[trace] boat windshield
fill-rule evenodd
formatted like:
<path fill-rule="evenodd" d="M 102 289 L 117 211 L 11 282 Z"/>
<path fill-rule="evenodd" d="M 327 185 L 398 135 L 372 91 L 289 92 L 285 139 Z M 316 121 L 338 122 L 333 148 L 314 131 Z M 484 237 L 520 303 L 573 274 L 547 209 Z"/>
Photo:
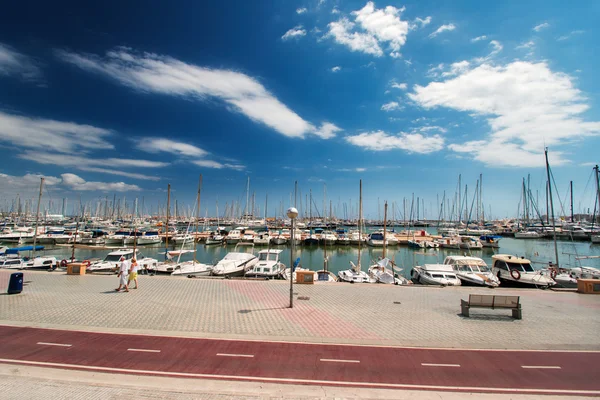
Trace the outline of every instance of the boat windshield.
<path fill-rule="evenodd" d="M 126 259 L 130 259 L 132 257 L 132 253 L 129 253 L 125 254 L 109 254 L 105 257 L 104 262 L 118 262 L 122 256 L 123 257 Z"/>
<path fill-rule="evenodd" d="M 260 253 L 259 256 L 259 261 L 276 261 L 277 259 L 277 254 L 271 253 Z"/>
<path fill-rule="evenodd" d="M 517 263 L 507 262 L 507 263 L 509 270 L 515 269 L 521 272 L 534 272 L 534 271 L 533 267 L 529 264 L 521 264 Z"/>
<path fill-rule="evenodd" d="M 490 272 L 490 270 L 488 266 L 484 265 L 481 265 L 477 267 L 475 265 L 473 268 L 475 271 L 478 267 L 480 272 Z"/>

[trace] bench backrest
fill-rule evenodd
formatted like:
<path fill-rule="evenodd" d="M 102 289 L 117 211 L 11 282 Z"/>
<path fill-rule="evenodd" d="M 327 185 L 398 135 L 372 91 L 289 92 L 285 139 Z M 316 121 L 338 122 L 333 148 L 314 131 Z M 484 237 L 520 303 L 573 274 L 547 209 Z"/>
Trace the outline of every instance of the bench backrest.
<path fill-rule="evenodd" d="M 472 306 L 490 307 L 499 308 L 517 308 L 520 300 L 519 296 L 490 295 L 478 295 L 471 294 L 469 297 L 469 305 Z"/>

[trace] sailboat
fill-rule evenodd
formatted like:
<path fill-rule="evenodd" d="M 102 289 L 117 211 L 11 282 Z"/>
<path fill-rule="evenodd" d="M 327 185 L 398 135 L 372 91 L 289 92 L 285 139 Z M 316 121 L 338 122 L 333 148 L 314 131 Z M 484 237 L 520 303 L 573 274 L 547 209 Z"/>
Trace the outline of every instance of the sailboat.
<path fill-rule="evenodd" d="M 351 268 L 347 270 L 343 270 L 338 272 L 338 277 L 340 281 L 354 283 L 370 283 L 371 279 L 367 273 L 361 270 L 361 242 L 359 239 L 358 244 L 358 265 L 355 265 L 351 260 L 350 262 Z M 361 238 L 362 236 L 362 180 L 360 180 L 359 189 L 359 206 L 358 229 L 358 237 Z"/>
<path fill-rule="evenodd" d="M 321 239 L 324 245 L 324 269 L 316 271 L 316 277 L 318 281 L 323 282 L 333 282 L 338 281 L 336 277 L 333 273 L 328 270 L 328 266 L 327 245 L 328 241 L 324 240 L 323 239 L 326 232 L 325 230 L 321 235 Z M 330 220 L 332 215 L 331 210 L 331 200 L 330 203 Z M 327 226 L 327 220 L 328 219 L 324 218 L 326 224 Z M 325 209 L 324 214 L 325 216 Z M 326 191 L 323 192 L 326 193 Z"/>
<path fill-rule="evenodd" d="M 45 178 L 42 176 L 40 183 L 39 195 L 38 200 L 36 216 L 35 221 L 35 226 L 33 234 L 33 238 L 32 255 L 31 259 L 24 261 L 21 265 L 21 269 L 54 269 L 58 266 L 58 262 L 56 257 L 39 256 L 35 256 L 35 252 L 38 246 L 36 246 L 37 242 L 38 228 L 39 217 L 43 186 Z"/>
<path fill-rule="evenodd" d="M 194 239 L 194 256 L 193 260 L 180 263 L 176 266 L 171 275 L 182 275 L 190 277 L 191 276 L 207 276 L 211 273 L 213 266 L 208 264 L 200 263 L 196 260 L 197 250 L 197 243 Z M 196 234 L 198 231 L 198 225 L 200 205 L 200 200 L 202 181 L 202 175 L 200 175 L 198 189 L 197 197 L 196 216 L 196 223 L 195 228 Z"/>

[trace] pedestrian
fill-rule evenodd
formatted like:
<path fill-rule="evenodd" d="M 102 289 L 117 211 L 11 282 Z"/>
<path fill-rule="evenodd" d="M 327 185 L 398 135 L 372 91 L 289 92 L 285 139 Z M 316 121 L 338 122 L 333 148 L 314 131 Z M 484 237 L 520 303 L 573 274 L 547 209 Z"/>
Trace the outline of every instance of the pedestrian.
<path fill-rule="evenodd" d="M 124 292 L 129 292 L 128 287 L 128 265 L 124 257 L 122 256 L 119 261 L 120 261 L 118 276 L 120 278 L 119 282 L 119 286 L 115 291 L 119 292 L 122 288 L 123 286 L 124 288 Z"/>
<path fill-rule="evenodd" d="M 135 283 L 135 287 L 132 289 L 137 289 L 138 287 L 138 279 L 137 281 L 138 275 L 138 271 L 139 267 L 135 258 L 134 257 L 131 261 L 131 266 L 129 270 L 128 286 L 132 279 Z"/>

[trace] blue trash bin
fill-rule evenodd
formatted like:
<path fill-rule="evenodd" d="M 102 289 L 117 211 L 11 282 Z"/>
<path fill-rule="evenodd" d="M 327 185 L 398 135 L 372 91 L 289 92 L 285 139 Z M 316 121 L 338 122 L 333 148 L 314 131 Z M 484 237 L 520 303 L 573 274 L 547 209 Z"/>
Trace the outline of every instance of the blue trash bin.
<path fill-rule="evenodd" d="M 8 294 L 17 294 L 22 292 L 23 286 L 23 275 L 22 271 L 17 273 L 12 273 L 9 280 L 8 290 Z"/>

